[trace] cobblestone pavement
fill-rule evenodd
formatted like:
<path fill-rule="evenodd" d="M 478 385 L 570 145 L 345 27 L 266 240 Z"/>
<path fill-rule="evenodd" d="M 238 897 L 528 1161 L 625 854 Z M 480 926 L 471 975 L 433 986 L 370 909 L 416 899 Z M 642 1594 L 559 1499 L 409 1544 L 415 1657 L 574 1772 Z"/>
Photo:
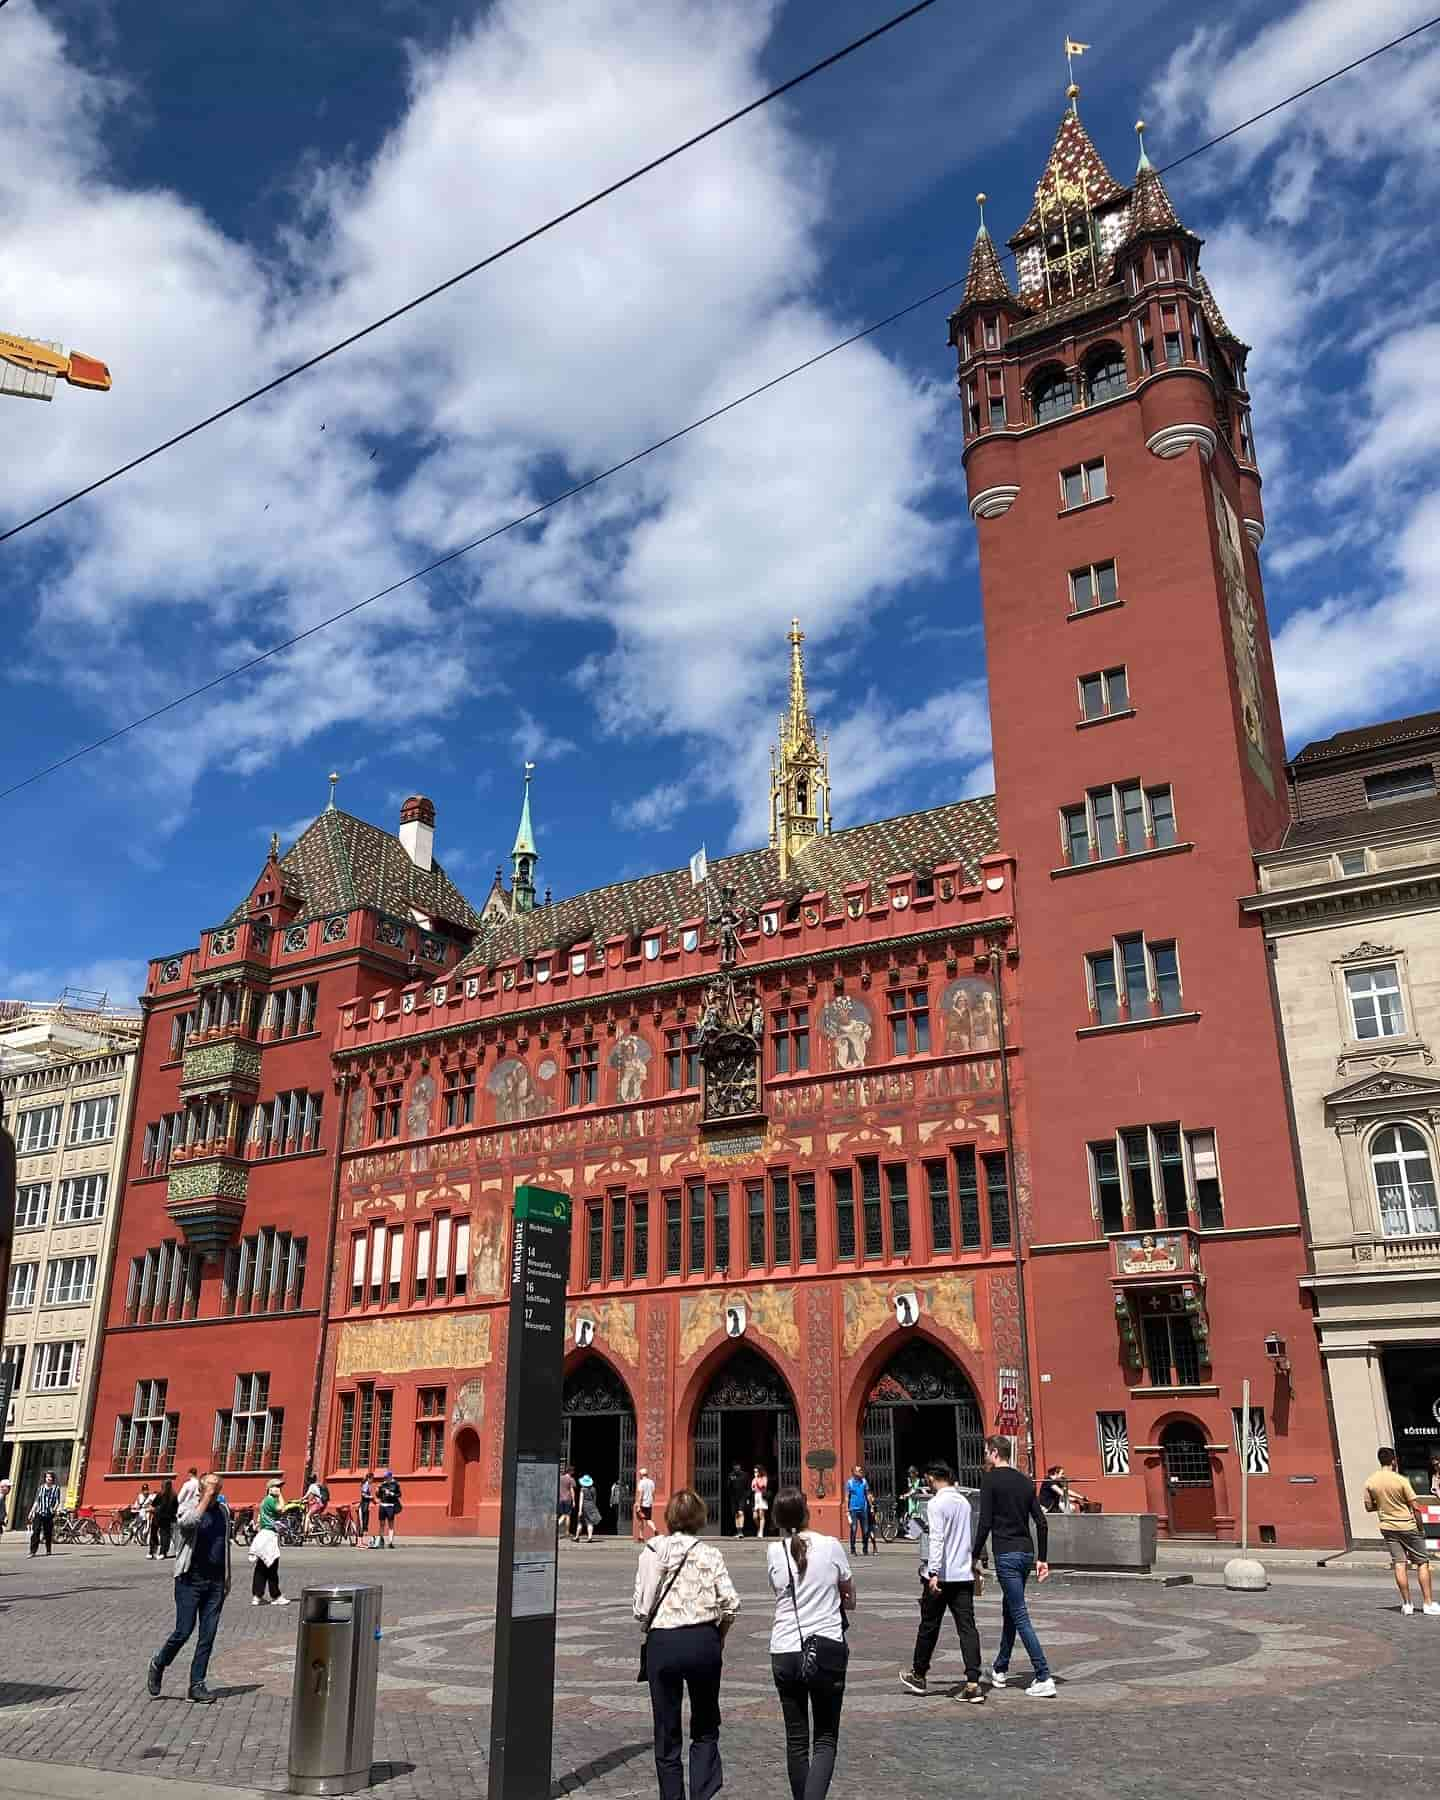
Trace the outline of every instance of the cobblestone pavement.
<path fill-rule="evenodd" d="M 912 1553 L 900 1546 L 856 1567 L 861 1590 L 834 1795 L 918 1795 L 938 1782 L 1024 1792 L 1027 1800 L 1211 1792 L 1219 1785 L 1283 1795 L 1372 1796 L 1379 1767 L 1435 1781 L 1434 1695 L 1440 1673 L 1440 1619 L 1401 1618 L 1387 1577 L 1312 1582 L 1242 1597 L 1208 1584 L 1174 1588 L 1053 1581 L 1034 1595 L 1034 1617 L 1061 1684 L 1056 1701 L 1028 1701 L 1017 1685 L 977 1709 L 949 1698 L 962 1673 L 953 1636 L 943 1640 L 926 1699 L 905 1695 L 895 1679 L 913 1644 L 916 1588 Z M 209 1677 L 223 1704 L 198 1710 L 184 1700 L 185 1656 L 170 1672 L 161 1702 L 143 1693 L 144 1662 L 170 1626 L 170 1569 L 127 1551 L 74 1549 L 29 1562 L 13 1537 L 0 1546 L 0 1755 L 283 1791 L 297 1611 L 250 1607 L 241 1562 Z M 493 1550 L 449 1546 L 388 1552 L 313 1551 L 283 1559 L 287 1592 L 309 1581 L 379 1580 L 386 1589 L 374 1780 L 393 1800 L 447 1800 L 483 1789 L 493 1634 Z M 633 1557 L 616 1545 L 563 1551 L 554 1778 L 558 1789 L 604 1800 L 655 1794 L 647 1698 L 634 1679 L 636 1640 L 628 1609 Z M 731 1790 L 783 1800 L 783 1743 L 766 1656 L 770 1613 L 760 1549 L 749 1543 L 729 1555 L 745 1607 L 727 1652 L 722 1745 Z M 979 1604 L 983 1647 L 993 1656 L 1000 1618 L 994 1589 Z M 1029 1680 L 1022 1651 L 1012 1673 Z"/>

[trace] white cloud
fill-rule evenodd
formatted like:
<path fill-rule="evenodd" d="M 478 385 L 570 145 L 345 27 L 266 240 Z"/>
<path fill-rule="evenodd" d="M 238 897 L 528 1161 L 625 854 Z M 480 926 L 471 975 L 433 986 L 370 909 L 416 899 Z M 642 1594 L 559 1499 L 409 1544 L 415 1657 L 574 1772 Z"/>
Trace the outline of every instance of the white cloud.
<path fill-rule="evenodd" d="M 690 801 L 690 792 L 685 784 L 676 781 L 660 783 L 628 802 L 614 806 L 612 817 L 624 830 L 655 831 L 668 829 L 686 809 Z"/>
<path fill-rule="evenodd" d="M 578 747 L 573 740 L 559 733 L 552 731 L 527 709 L 520 708 L 518 722 L 510 735 L 510 742 L 521 761 L 537 762 L 556 759 L 574 753 Z"/>
<path fill-rule="evenodd" d="M 112 1005 L 134 1007 L 148 977 L 148 964 L 140 959 L 104 958 L 80 964 L 0 968 L 0 997 L 42 1001 L 56 1001 L 67 987 L 107 996 Z"/>
<path fill-rule="evenodd" d="M 536 468 L 587 473 L 825 345 L 845 326 L 816 293 L 827 194 L 824 166 L 779 110 L 768 110 L 60 518 L 36 622 L 38 648 L 58 647 L 53 672 L 110 721 L 145 709 L 534 503 Z M 0 212 L 6 219 L 2 316 L 109 360 L 116 388 L 7 414 L 7 513 L 18 516 L 400 300 L 753 95 L 774 8 L 751 1 L 503 0 L 444 49 L 414 59 L 407 112 L 373 159 L 307 170 L 303 215 L 279 258 L 231 240 L 179 192 L 119 186 L 106 142 L 119 92 L 70 60 L 58 29 L 27 0 L 15 0 L 0 75 Z M 588 619 L 609 633 L 587 689 L 605 725 L 699 732 L 723 743 L 776 678 L 775 648 L 793 611 L 822 643 L 884 594 L 941 565 L 948 541 L 918 509 L 939 465 L 933 436 L 947 401 L 864 344 L 465 563 L 390 598 L 136 737 L 122 768 L 164 795 L 148 816 L 173 830 L 207 767 L 250 773 L 338 724 L 360 721 L 379 736 L 433 724 L 473 695 L 504 615 Z M 562 755 L 570 741 L 527 715 L 514 736 L 522 756 Z M 393 458 L 414 443 L 424 450 L 409 476 Z"/>

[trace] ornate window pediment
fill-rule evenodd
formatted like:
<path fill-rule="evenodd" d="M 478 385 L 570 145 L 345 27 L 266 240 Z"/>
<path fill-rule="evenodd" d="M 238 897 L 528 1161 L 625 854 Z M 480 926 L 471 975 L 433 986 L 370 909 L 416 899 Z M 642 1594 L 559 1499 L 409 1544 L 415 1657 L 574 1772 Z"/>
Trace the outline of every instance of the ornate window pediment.
<path fill-rule="evenodd" d="M 1326 1122 L 1332 1125 L 1346 1119 L 1361 1121 L 1432 1109 L 1440 1110 L 1440 1080 L 1411 1070 L 1387 1069 L 1366 1073 L 1331 1091 L 1324 1099 Z"/>

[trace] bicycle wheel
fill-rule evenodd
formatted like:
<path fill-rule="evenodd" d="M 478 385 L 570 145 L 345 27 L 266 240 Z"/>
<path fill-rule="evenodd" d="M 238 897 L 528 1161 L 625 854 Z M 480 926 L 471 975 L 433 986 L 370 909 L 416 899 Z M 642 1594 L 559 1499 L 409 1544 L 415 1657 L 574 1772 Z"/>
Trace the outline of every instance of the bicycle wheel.
<path fill-rule="evenodd" d="M 886 1512 L 879 1521 L 879 1535 L 885 1543 L 894 1543 L 899 1537 L 899 1526 L 896 1516 L 892 1513 Z"/>
<path fill-rule="evenodd" d="M 107 1535 L 111 1546 L 122 1547 L 126 1542 L 129 1530 L 128 1523 L 123 1519 L 116 1516 L 111 1522 L 108 1528 Z"/>
<path fill-rule="evenodd" d="M 97 1545 L 104 1542 L 104 1535 L 98 1522 L 93 1517 L 80 1522 L 78 1535 L 81 1542 L 90 1545 Z"/>

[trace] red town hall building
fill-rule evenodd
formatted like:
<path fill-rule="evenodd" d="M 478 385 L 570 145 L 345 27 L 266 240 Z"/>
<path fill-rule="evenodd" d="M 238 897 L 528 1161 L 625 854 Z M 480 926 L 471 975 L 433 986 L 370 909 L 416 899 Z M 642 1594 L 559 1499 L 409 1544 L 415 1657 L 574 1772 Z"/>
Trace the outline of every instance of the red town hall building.
<path fill-rule="evenodd" d="M 859 1460 L 887 1496 L 910 1464 L 938 1451 L 976 1480 L 984 1431 L 1002 1427 L 1111 1511 L 1154 1510 L 1170 1534 L 1236 1535 L 1242 1380 L 1252 1380 L 1251 1518 L 1281 1545 L 1327 1544 L 1343 1534 L 1316 1337 L 1298 1286 L 1307 1265 L 1264 944 L 1236 907 L 1286 823 L 1283 748 L 1256 551 L 1264 530 L 1240 345 L 1198 270 L 1199 250 L 1144 155 L 1131 187 L 1110 176 L 1071 103 L 1014 248 L 1014 289 L 983 223 L 951 334 L 959 359 L 965 477 L 979 535 L 998 794 L 832 832 L 827 762 L 807 704 L 799 628 L 772 779 L 770 848 L 717 861 L 702 888 L 674 871 L 538 904 L 528 785 L 511 878 L 474 909 L 434 861 L 431 803 L 408 801 L 397 838 L 331 807 L 193 950 L 151 964 L 137 1114 L 85 1499 L 113 1502 L 139 1475 L 216 1463 L 243 1500 L 275 1469 L 319 1468 L 340 1500 L 374 1467 L 401 1475 L 410 1531 L 492 1533 L 498 1526 L 509 1212 L 518 1183 L 562 1189 L 574 1202 L 565 1409 L 570 1459 L 598 1484 L 696 1485 L 723 1526 L 736 1466 L 803 1483 L 833 1526 L 844 1472 Z"/>

